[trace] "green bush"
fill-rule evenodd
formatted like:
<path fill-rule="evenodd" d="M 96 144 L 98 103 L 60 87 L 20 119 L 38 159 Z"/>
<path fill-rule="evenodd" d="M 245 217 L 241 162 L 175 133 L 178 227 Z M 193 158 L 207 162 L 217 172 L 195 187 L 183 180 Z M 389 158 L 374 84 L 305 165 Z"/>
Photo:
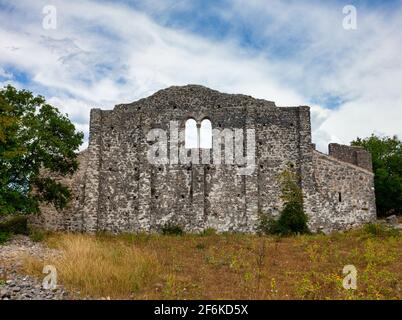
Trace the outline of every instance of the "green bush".
<path fill-rule="evenodd" d="M 273 218 L 270 218 L 267 214 L 263 213 L 260 213 L 259 215 L 257 229 L 257 234 L 263 235 L 262 234 L 268 235 L 271 234 L 275 234 L 277 233 L 276 228 L 277 223 L 276 222 Z"/>
<path fill-rule="evenodd" d="M 4 221 L 0 223 L 0 233 L 17 234 L 29 235 L 28 226 L 28 220 L 26 216 L 11 216 Z"/>
<path fill-rule="evenodd" d="M 196 249 L 200 250 L 204 250 L 206 247 L 207 246 L 203 243 L 197 243 L 196 245 Z"/>
<path fill-rule="evenodd" d="M 10 235 L 9 233 L 0 231 L 0 244 L 2 244 L 6 242 L 10 239 Z"/>
<path fill-rule="evenodd" d="M 310 233 L 307 225 L 308 218 L 303 209 L 303 204 L 296 202 L 290 202 L 285 204 L 280 216 L 273 228 L 274 233 L 284 235 L 297 234 Z"/>
<path fill-rule="evenodd" d="M 272 234 L 287 235 L 308 233 L 310 232 L 307 225 L 308 217 L 304 211 L 303 206 L 303 197 L 302 190 L 300 186 L 300 177 L 290 169 L 283 171 L 278 177 L 281 187 L 281 198 L 284 204 L 278 220 L 275 220 L 269 217 L 265 214 L 260 214 L 258 228 L 257 232 L 264 234 Z"/>
<path fill-rule="evenodd" d="M 45 236 L 45 232 L 42 230 L 34 228 L 35 229 L 31 229 L 29 235 L 30 239 L 34 242 L 40 242 L 44 240 Z"/>
<path fill-rule="evenodd" d="M 283 210 L 282 210 L 278 220 L 271 218 L 265 214 L 260 214 L 257 230 L 257 234 L 273 235 L 271 234 L 282 235 L 306 234 L 310 233 L 307 224 L 308 218 L 306 214 L 304 213 L 302 205 L 294 202 L 290 202 L 285 204 Z"/>
<path fill-rule="evenodd" d="M 216 229 L 212 228 L 207 228 L 205 229 L 201 232 L 200 233 L 201 236 L 208 236 L 215 235 L 217 233 Z"/>
<path fill-rule="evenodd" d="M 161 231 L 163 235 L 180 235 L 184 234 L 183 228 L 180 225 L 169 222 L 168 221 L 161 229 Z"/>
<path fill-rule="evenodd" d="M 397 236 L 400 234 L 398 230 L 389 226 L 384 225 L 382 224 L 374 223 L 370 223 L 363 226 L 363 231 L 367 234 L 372 236 L 381 237 L 393 236 Z"/>

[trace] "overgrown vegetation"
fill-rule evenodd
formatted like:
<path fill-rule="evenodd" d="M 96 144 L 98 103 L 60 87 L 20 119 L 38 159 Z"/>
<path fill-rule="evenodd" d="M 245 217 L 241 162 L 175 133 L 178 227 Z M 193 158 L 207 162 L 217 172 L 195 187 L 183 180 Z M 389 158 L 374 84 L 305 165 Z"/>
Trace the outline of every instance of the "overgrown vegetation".
<path fill-rule="evenodd" d="M 216 229 L 210 227 L 205 229 L 200 233 L 200 235 L 205 236 L 209 236 L 217 234 L 217 233 Z"/>
<path fill-rule="evenodd" d="M 35 242 L 40 242 L 44 240 L 47 233 L 47 232 L 44 231 L 40 229 L 36 228 L 30 228 L 29 232 L 29 236 L 32 241 Z"/>
<path fill-rule="evenodd" d="M 10 235 L 13 234 L 21 234 L 26 235 L 29 233 L 28 226 L 27 217 L 25 216 L 13 216 L 6 218 L 4 221 L 0 222 L 0 233 L 5 233 Z"/>
<path fill-rule="evenodd" d="M 162 226 L 161 231 L 162 234 L 165 235 L 183 235 L 184 233 L 183 227 L 179 225 L 172 222 L 167 222 L 166 224 Z"/>
<path fill-rule="evenodd" d="M 3 244 L 9 240 L 11 236 L 8 232 L 0 231 L 0 245 Z"/>
<path fill-rule="evenodd" d="M 281 187 L 281 198 L 283 202 L 283 206 L 279 218 L 276 220 L 270 218 L 265 214 L 261 212 L 259 219 L 259 232 L 263 234 L 273 234 L 286 235 L 310 233 L 307 224 L 308 218 L 303 209 L 303 197 L 302 190 L 299 183 L 299 179 L 298 175 L 288 168 L 282 172 L 278 177 Z"/>
<path fill-rule="evenodd" d="M 52 203 L 57 207 L 64 207 L 69 199 L 70 193 L 67 187 L 49 176 L 40 175 L 40 170 L 44 169 L 47 173 L 65 175 L 73 173 L 77 169 L 78 165 L 76 158 L 76 153 L 83 140 L 83 134 L 75 132 L 75 127 L 66 116 L 61 114 L 57 109 L 47 103 L 42 96 L 34 96 L 31 92 L 24 90 L 18 90 L 9 85 L 0 90 L 0 214 L 26 214 L 38 212 L 39 202 L 43 201 Z"/>
<path fill-rule="evenodd" d="M 34 242 L 38 242 L 43 240 L 45 236 L 46 232 L 28 225 L 28 220 L 27 216 L 23 215 L 14 215 L 16 216 L 11 215 L 6 217 L 0 224 L 0 244 L 2 244 L 9 240 L 13 235 L 28 235 Z"/>
<path fill-rule="evenodd" d="M 373 135 L 371 137 L 363 139 L 358 138 L 350 143 L 354 146 L 361 146 L 372 154 L 374 178 L 377 212 L 378 216 L 388 216 L 394 214 L 402 214 L 402 143 L 396 136 L 392 137 L 380 137 Z"/>
<path fill-rule="evenodd" d="M 368 234 L 379 237 L 399 236 L 399 230 L 396 229 L 391 226 L 377 223 L 370 223 L 363 226 L 363 230 Z"/>
<path fill-rule="evenodd" d="M 100 235 L 56 234 L 45 236 L 44 245 L 60 250 L 60 256 L 52 256 L 42 261 L 26 257 L 24 261 L 25 272 L 43 277 L 42 271 L 44 264 L 56 265 L 59 281 L 71 290 L 80 291 L 82 296 L 103 297 L 130 299 L 398 299 L 402 299 L 400 287 L 402 276 L 402 236 L 397 233 L 372 232 L 372 226 L 358 230 L 328 235 L 301 235 L 289 237 L 258 236 L 242 234 L 183 235 L 179 237 L 157 234 L 128 234 L 116 236 L 105 234 Z M 343 288 L 343 266 L 352 264 L 357 268 L 357 290 L 347 290 Z"/>

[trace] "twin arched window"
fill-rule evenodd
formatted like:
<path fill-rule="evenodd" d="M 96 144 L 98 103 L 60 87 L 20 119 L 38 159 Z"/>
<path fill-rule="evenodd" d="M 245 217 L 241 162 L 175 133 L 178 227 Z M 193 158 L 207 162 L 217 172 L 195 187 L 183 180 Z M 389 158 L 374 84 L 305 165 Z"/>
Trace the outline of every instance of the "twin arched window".
<path fill-rule="evenodd" d="M 202 120 L 200 125 L 193 119 L 188 119 L 185 124 L 185 149 L 196 148 L 203 148 L 208 149 L 212 148 L 212 125 L 210 120 L 206 119 Z"/>

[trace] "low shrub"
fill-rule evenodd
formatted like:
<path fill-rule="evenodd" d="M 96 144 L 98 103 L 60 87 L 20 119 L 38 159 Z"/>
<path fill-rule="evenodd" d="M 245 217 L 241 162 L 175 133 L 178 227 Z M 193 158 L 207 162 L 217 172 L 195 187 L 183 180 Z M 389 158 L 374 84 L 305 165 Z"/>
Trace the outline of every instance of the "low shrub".
<path fill-rule="evenodd" d="M 302 205 L 296 202 L 290 202 L 285 204 L 283 209 L 278 219 L 276 220 L 270 217 L 266 214 L 260 214 L 259 219 L 257 230 L 257 233 L 261 234 L 270 235 L 283 235 L 283 236 L 299 234 L 309 234 L 310 232 L 307 225 L 308 218 L 303 209 Z"/>
<path fill-rule="evenodd" d="M 34 242 L 40 242 L 44 240 L 45 236 L 45 232 L 43 230 L 35 228 L 31 229 L 30 230 L 29 235 L 30 239 Z"/>
<path fill-rule="evenodd" d="M 10 235 L 9 233 L 0 231 L 0 244 L 2 244 L 6 242 L 10 239 Z"/>
<path fill-rule="evenodd" d="M 207 246 L 203 243 L 197 243 L 195 247 L 196 247 L 196 249 L 200 250 L 204 250 L 206 247 Z"/>
<path fill-rule="evenodd" d="M 264 213 L 260 213 L 258 218 L 257 233 L 257 234 L 261 235 L 265 235 L 276 234 L 276 226 L 277 224 L 275 220 Z"/>
<path fill-rule="evenodd" d="M 297 234 L 301 234 L 310 233 L 307 225 L 308 217 L 304 212 L 302 204 L 297 202 L 290 202 L 285 204 L 280 216 L 276 223 L 273 227 L 274 233 L 278 233 L 284 235 Z"/>
<path fill-rule="evenodd" d="M 217 233 L 216 229 L 209 227 L 211 228 L 207 228 L 205 229 L 201 232 L 200 233 L 201 236 L 207 236 L 216 235 Z"/>
<path fill-rule="evenodd" d="M 363 230 L 366 234 L 378 237 L 398 236 L 400 231 L 396 229 L 382 224 L 376 223 L 370 223 L 363 226 Z"/>
<path fill-rule="evenodd" d="M 16 216 L 11 216 L 0 223 L 0 233 L 17 234 L 29 235 L 28 224 L 28 220 L 26 216 L 23 216 L 20 215 Z"/>
<path fill-rule="evenodd" d="M 275 220 L 265 215 L 261 215 L 259 223 L 260 232 L 267 234 L 273 234 L 286 235 L 310 233 L 307 225 L 308 217 L 303 208 L 303 194 L 300 185 L 300 177 L 291 169 L 287 169 L 279 174 L 278 179 L 281 186 L 281 198 L 284 204 L 284 205 L 278 220 Z"/>
<path fill-rule="evenodd" d="M 161 233 L 164 235 L 182 235 L 184 234 L 184 230 L 183 229 L 180 225 L 172 223 L 173 222 L 167 222 L 161 229 Z"/>

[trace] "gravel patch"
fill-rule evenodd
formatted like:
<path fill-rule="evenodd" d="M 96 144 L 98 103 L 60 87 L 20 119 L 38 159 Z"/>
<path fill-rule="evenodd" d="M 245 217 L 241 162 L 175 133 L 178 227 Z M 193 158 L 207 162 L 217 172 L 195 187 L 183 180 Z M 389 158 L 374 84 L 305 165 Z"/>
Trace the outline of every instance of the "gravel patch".
<path fill-rule="evenodd" d="M 32 242 L 27 236 L 16 236 L 5 245 L 0 245 L 0 300 L 57 300 L 72 299 L 72 294 L 66 291 L 61 285 L 57 285 L 55 289 L 45 289 L 42 285 L 43 278 L 39 278 L 23 274 L 21 267 L 22 267 L 21 258 L 25 255 L 29 255 L 42 260 L 46 257 L 58 255 L 59 253 L 57 250 L 44 247 L 41 243 Z M 44 273 L 43 277 L 47 276 Z"/>

